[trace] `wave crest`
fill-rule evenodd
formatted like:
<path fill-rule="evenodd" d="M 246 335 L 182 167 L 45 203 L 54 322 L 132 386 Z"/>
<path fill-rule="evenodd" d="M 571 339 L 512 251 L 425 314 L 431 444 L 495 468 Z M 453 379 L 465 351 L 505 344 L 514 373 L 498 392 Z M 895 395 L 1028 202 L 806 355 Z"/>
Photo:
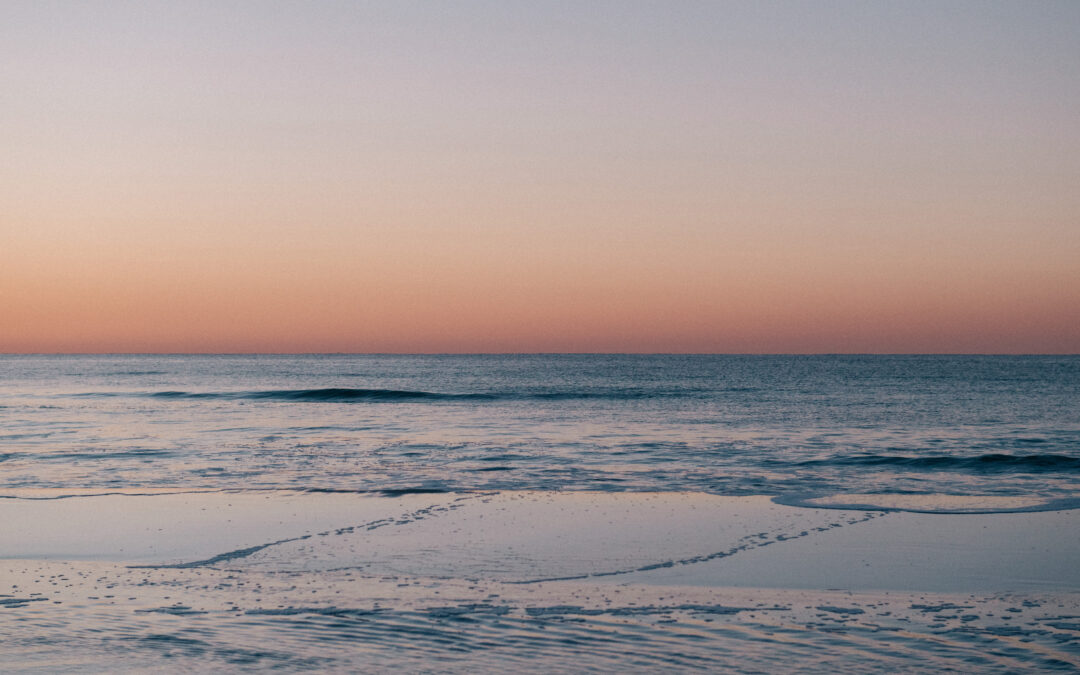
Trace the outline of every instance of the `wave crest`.
<path fill-rule="evenodd" d="M 197 392 L 167 391 L 155 392 L 147 395 L 154 398 L 181 399 L 224 399 L 335 402 L 366 401 L 444 400 L 449 399 L 484 399 L 492 396 L 480 394 L 447 394 L 422 391 L 350 388 L 316 388 L 312 389 L 252 391 L 244 392 Z"/>
<path fill-rule="evenodd" d="M 371 388 L 341 388 L 336 387 L 289 390 L 243 391 L 235 392 L 207 392 L 161 391 L 134 395 L 165 399 L 212 399 L 341 402 L 468 400 L 466 401 L 567 401 L 596 399 L 611 400 L 630 400 L 680 396 L 691 392 L 677 392 L 662 390 L 619 388 L 611 390 L 572 390 L 560 391 L 542 390 L 460 393 L 446 393 L 412 390 L 402 390 Z M 104 393 L 100 394 L 83 394 L 80 396 L 118 396 L 124 394 Z"/>
<path fill-rule="evenodd" d="M 1022 454 L 990 453 L 974 456 L 933 455 L 929 456 L 874 455 L 859 455 L 801 462 L 799 466 L 876 466 L 895 467 L 915 471 L 965 471 L 987 473 L 1001 472 L 1024 473 L 1065 472 L 1080 471 L 1080 457 L 1057 454 Z"/>

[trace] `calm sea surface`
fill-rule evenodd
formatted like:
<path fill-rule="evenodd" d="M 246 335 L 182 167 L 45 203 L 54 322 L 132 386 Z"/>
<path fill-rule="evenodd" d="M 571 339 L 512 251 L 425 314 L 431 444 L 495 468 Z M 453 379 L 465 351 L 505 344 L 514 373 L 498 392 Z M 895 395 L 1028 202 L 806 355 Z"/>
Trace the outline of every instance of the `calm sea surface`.
<path fill-rule="evenodd" d="M 409 356 L 0 356 L 0 484 L 6 488 L 286 488 L 358 491 L 565 490 L 634 491 L 698 491 L 724 495 L 894 492 L 1080 497 L 1080 357 L 928 356 L 642 356 L 613 355 Z"/>

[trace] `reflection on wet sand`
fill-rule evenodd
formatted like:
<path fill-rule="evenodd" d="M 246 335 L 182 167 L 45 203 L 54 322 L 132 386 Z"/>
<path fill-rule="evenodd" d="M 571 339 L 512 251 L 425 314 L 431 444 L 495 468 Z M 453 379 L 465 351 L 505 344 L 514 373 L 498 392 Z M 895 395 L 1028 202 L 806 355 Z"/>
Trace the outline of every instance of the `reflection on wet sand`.
<path fill-rule="evenodd" d="M 1002 671 L 1080 667 L 1080 581 L 1072 564 L 1080 547 L 1075 535 L 1079 511 L 981 515 L 891 513 L 787 507 L 765 498 L 728 498 L 697 494 L 497 493 L 377 496 L 273 491 L 0 500 L 3 524 L 37 522 L 17 537 L 0 537 L 0 602 L 5 670 L 97 672 L 156 669 L 389 669 L 449 671 L 570 671 L 735 669 L 745 671 L 971 670 Z M 965 589 L 948 567 L 966 552 L 982 566 L 964 572 L 975 584 Z M 888 558 L 917 570 L 907 575 L 859 572 Z M 996 555 L 987 555 L 957 533 L 975 529 Z M 1032 543 L 1003 535 L 1030 531 L 1041 548 L 1014 555 Z M 97 537 L 85 533 L 94 518 L 101 522 Z M 852 549 L 856 541 L 870 542 L 872 551 Z M 864 579 L 883 579 L 877 587 L 865 587 Z"/>

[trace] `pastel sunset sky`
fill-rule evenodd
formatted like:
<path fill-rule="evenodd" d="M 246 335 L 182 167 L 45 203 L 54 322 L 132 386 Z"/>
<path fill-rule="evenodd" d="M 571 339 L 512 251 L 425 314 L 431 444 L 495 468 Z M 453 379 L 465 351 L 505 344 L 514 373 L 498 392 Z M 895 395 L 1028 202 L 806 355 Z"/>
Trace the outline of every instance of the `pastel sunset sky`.
<path fill-rule="evenodd" d="M 0 352 L 1080 352 L 1080 2 L 1066 1 L 574 2 L 89 1 L 7 0 L 0 4 Z"/>

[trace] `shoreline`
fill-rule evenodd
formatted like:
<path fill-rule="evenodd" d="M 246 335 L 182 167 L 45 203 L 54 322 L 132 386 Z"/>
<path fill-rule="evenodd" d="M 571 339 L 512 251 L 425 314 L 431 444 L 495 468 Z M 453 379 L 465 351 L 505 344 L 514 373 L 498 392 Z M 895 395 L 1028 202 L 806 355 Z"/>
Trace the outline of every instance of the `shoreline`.
<path fill-rule="evenodd" d="M 342 492 L 304 492 L 291 490 L 116 492 L 58 497 L 54 491 L 9 491 L 0 502 L 0 560 L 97 560 L 153 567 L 209 567 L 229 560 L 245 569 L 312 572 L 345 568 L 378 571 L 389 560 L 412 575 L 454 578 L 473 576 L 514 583 L 572 579 L 600 579 L 662 585 L 785 587 L 789 588 L 936 591 L 1055 589 L 1080 590 L 1080 534 L 1080 510 L 1031 510 L 1031 504 L 1015 498 L 877 495 L 879 506 L 860 506 L 866 495 L 833 496 L 820 506 L 794 506 L 787 500 L 764 496 L 731 497 L 694 493 L 549 492 L 520 491 L 404 494 L 392 496 Z M 927 513 L 919 505 L 950 505 L 955 511 Z M 985 511 L 994 503 L 1014 511 Z"/>
<path fill-rule="evenodd" d="M 0 498 L 0 620 L 10 636 L 0 650 L 6 669 L 16 672 L 101 672 L 156 669 L 259 668 L 346 670 L 399 667 L 454 672 L 581 670 L 715 669 L 832 672 L 840 660 L 852 671 L 893 670 L 1080 668 L 1080 574 L 1072 563 L 1080 552 L 1080 511 L 968 514 L 857 511 L 786 506 L 765 497 L 722 497 L 697 493 L 589 493 L 497 492 L 382 496 L 284 491 L 186 492 L 152 495 L 103 495 L 66 499 Z M 78 649 L 80 658 L 62 657 L 45 645 L 54 638 Z"/>

